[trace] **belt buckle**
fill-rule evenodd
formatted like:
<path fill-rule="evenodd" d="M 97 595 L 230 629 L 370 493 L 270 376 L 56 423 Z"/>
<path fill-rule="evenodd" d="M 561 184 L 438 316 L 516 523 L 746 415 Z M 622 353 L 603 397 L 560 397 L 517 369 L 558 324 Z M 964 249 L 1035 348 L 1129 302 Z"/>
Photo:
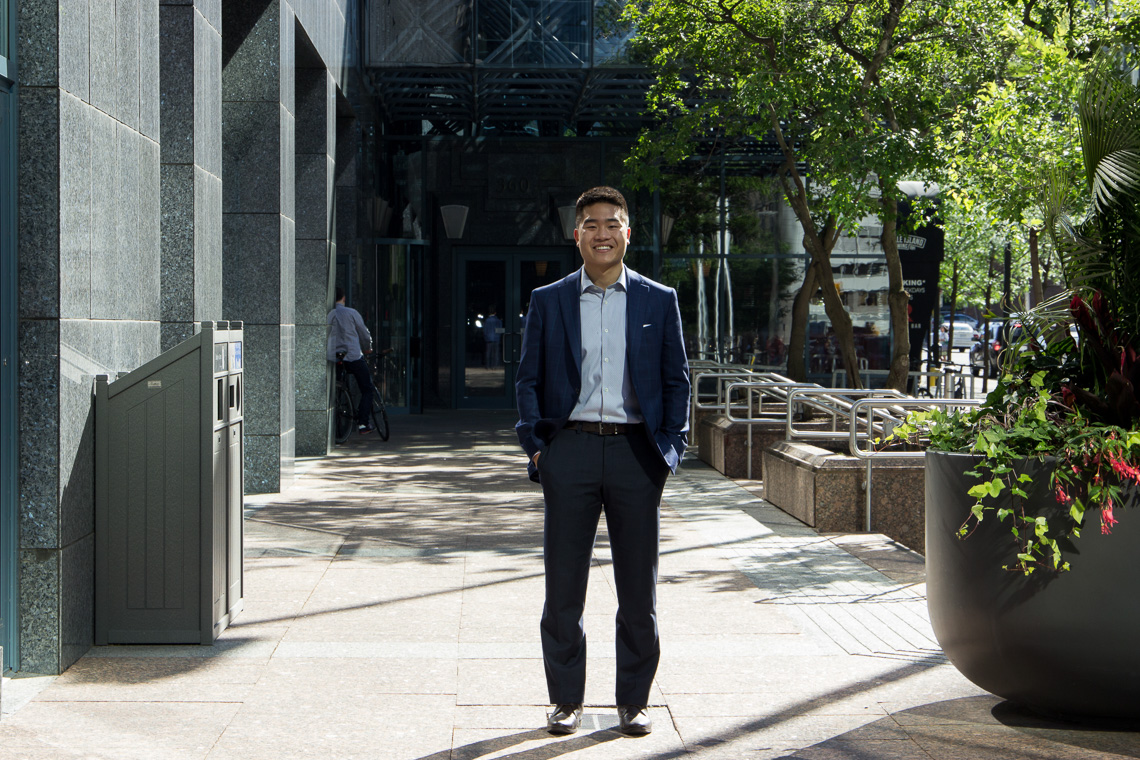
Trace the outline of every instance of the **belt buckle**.
<path fill-rule="evenodd" d="M 615 435 L 619 433 L 617 423 L 613 423 L 599 422 L 599 433 L 602 435 Z"/>

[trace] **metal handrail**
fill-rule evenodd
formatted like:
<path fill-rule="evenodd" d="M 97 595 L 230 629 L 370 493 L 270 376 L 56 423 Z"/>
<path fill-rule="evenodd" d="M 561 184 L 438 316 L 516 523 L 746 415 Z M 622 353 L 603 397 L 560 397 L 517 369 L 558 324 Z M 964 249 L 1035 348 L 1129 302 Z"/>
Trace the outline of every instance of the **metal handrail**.
<path fill-rule="evenodd" d="M 725 399 L 723 406 L 725 417 L 729 422 L 743 422 L 748 424 L 746 431 L 746 477 L 752 480 L 752 473 L 753 423 L 778 419 L 780 415 L 754 417 L 752 393 L 756 391 L 760 393 L 759 401 L 762 406 L 765 393 L 781 400 L 786 398 L 787 391 L 797 388 L 821 388 L 818 384 L 796 382 L 775 373 L 761 373 L 769 379 L 730 382 L 724 387 Z M 740 389 L 745 389 L 745 399 L 748 417 L 744 418 L 736 417 L 732 412 L 734 407 L 731 402 L 733 392 Z"/>
<path fill-rule="evenodd" d="M 902 399 L 890 401 L 873 398 L 865 398 L 857 401 L 852 405 L 850 421 L 849 446 L 852 455 L 866 461 L 865 490 L 865 530 L 871 532 L 871 504 L 872 460 L 876 458 L 891 457 L 914 458 L 925 456 L 925 451 L 877 451 L 860 447 L 858 429 L 859 415 L 866 411 L 867 416 L 866 427 L 870 430 L 876 415 L 882 417 L 884 423 L 883 430 L 887 433 L 904 420 L 895 415 L 877 413 L 876 409 L 890 407 L 923 410 L 930 410 L 936 407 L 965 407 L 981 405 L 982 401 L 975 399 Z"/>
<path fill-rule="evenodd" d="M 815 383 L 798 382 L 784 379 L 785 380 L 737 381 L 729 383 L 725 386 L 726 402 L 722 405 L 726 418 L 732 422 L 747 422 L 767 420 L 774 418 L 763 416 L 758 418 L 753 416 L 752 392 L 759 392 L 761 404 L 765 394 L 777 399 L 786 402 L 789 393 L 799 390 L 827 390 Z M 748 417 L 744 418 L 737 417 L 732 414 L 733 407 L 729 402 L 732 392 L 741 389 L 746 390 Z M 775 416 L 782 419 L 782 413 Z"/>
<path fill-rule="evenodd" d="M 726 398 L 725 391 L 726 381 L 732 381 L 744 379 L 756 379 L 760 373 L 740 369 L 731 371 L 719 370 L 713 370 L 695 373 L 693 381 L 692 392 L 694 410 L 706 410 L 720 408 L 724 406 Z M 702 402 L 699 391 L 701 380 L 712 379 L 717 380 L 716 395 L 716 402 Z"/>
<path fill-rule="evenodd" d="M 789 393 L 787 400 L 786 439 L 791 440 L 798 438 L 819 438 L 840 440 L 848 438 L 851 433 L 838 431 L 835 427 L 840 417 L 851 419 L 852 409 L 856 402 L 867 398 L 905 400 L 910 397 L 894 389 L 870 389 L 832 388 L 830 389 L 805 389 L 795 390 Z M 799 404 L 829 413 L 832 417 L 833 431 L 812 431 L 796 430 L 794 426 L 794 406 L 800 398 Z"/>

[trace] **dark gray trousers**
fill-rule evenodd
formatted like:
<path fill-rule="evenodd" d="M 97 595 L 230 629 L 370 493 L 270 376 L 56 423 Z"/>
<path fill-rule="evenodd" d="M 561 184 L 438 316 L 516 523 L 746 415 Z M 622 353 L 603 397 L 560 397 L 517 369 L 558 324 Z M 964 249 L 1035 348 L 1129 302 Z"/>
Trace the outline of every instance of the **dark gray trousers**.
<path fill-rule="evenodd" d="M 550 702 L 556 704 L 584 702 L 586 674 L 586 641 L 583 616 L 589 571 L 600 514 L 604 511 L 610 540 L 618 602 L 616 640 L 616 704 L 646 705 L 660 657 L 656 610 L 660 499 L 669 470 L 644 428 L 638 426 L 625 435 L 602 436 L 573 429 L 562 429 L 539 458 L 538 467 L 545 500 L 544 551 L 546 599 L 541 621 L 541 637 Z"/>

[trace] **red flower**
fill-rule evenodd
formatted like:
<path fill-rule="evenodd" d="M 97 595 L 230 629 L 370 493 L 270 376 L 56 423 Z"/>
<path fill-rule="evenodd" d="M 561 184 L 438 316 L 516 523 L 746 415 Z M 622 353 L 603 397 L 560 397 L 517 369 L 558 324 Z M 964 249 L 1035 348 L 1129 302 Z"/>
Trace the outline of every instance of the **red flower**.
<path fill-rule="evenodd" d="M 1102 534 L 1110 534 L 1112 527 L 1118 523 L 1113 514 L 1113 503 L 1110 497 L 1102 507 L 1101 514 L 1101 530 Z"/>

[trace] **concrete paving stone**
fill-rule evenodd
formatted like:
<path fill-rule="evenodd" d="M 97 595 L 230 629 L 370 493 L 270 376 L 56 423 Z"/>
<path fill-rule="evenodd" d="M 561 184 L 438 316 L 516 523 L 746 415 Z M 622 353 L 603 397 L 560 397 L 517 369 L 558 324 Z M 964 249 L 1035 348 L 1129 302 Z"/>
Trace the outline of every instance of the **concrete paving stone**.
<path fill-rule="evenodd" d="M 802 748 L 840 737 L 852 742 L 905 741 L 909 739 L 908 734 L 887 718 L 877 718 L 873 715 L 800 715 L 793 711 L 778 713 L 731 717 L 693 717 L 674 714 L 674 721 L 687 747 L 711 741 L 737 741 L 743 738 L 751 738 L 759 746 L 790 747 Z"/>
<path fill-rule="evenodd" d="M 1028 733 L 1003 726 L 951 725 L 908 727 L 908 735 L 934 760 L 961 760 L 979 757 L 998 757 L 1010 760 L 1053 760 L 1060 757 L 1066 760 L 1115 760 L 1122 757 L 1137 757 L 1139 750 L 1133 733 L 1129 747 L 1122 747 L 1120 742 L 1107 742 L 1099 747 L 1095 741 L 1073 743 L 1074 737 L 1068 732 L 1062 732 L 1053 737 L 1046 735 Z"/>
<path fill-rule="evenodd" d="M 889 714 L 881 704 L 859 695 L 847 698 L 810 700 L 801 692 L 751 694 L 729 693 L 681 694 L 666 692 L 665 697 L 671 713 L 676 717 L 732 717 L 786 714 L 835 715 L 857 716 L 867 720 L 885 718 Z"/>
<path fill-rule="evenodd" d="M 864 760 L 871 758 L 878 760 L 932 760 L 930 755 L 914 742 L 909 741 L 869 741 L 856 745 L 841 742 L 835 743 L 827 742 L 820 745 L 800 749 L 784 756 L 779 760 Z"/>
<path fill-rule="evenodd" d="M 203 758 L 240 708 L 238 703 L 183 702 L 44 702 L 34 701 L 0 724 L 0 744 L 6 757 L 32 756 L 36 750 L 46 757 L 91 757 L 93 750 L 111 758 L 127 760 L 154 758 Z M 47 754 L 49 748 L 55 755 Z"/>
<path fill-rule="evenodd" d="M 314 598 L 332 594 L 346 594 L 355 596 L 365 592 L 371 598 L 381 601 L 396 601 L 435 597 L 451 594 L 461 594 L 464 590 L 461 575 L 421 575 L 405 570 L 396 571 L 380 567 L 359 568 L 344 564 L 333 563 L 313 591 Z"/>
<path fill-rule="evenodd" d="M 724 634 L 738 636 L 754 633 L 775 634 L 804 634 L 803 627 L 794 622 L 785 610 L 770 608 L 746 597 L 737 597 L 711 600 L 698 595 L 661 589 L 658 595 L 658 613 L 660 627 L 676 635 Z"/>
<path fill-rule="evenodd" d="M 776 654 L 799 656 L 817 655 L 825 656 L 839 653 L 817 638 L 798 634 L 777 633 L 773 634 L 700 634 L 678 633 L 670 626 L 662 624 L 662 658 L 703 658 L 714 656 L 730 658 L 735 657 L 771 656 Z"/>
<path fill-rule="evenodd" d="M 462 577 L 465 570 L 463 554 L 455 551 L 426 551 L 418 547 L 401 553 L 391 552 L 391 546 L 371 541 L 361 541 L 350 538 L 341 547 L 332 564 L 336 566 L 351 564 L 352 566 L 382 569 L 418 571 L 425 577 L 439 576 L 446 577 Z"/>
<path fill-rule="evenodd" d="M 355 693 L 361 689 L 373 694 L 432 694 L 455 695 L 457 685 L 457 665 L 453 657 L 431 658 L 343 658 L 329 657 L 311 658 L 282 656 L 276 658 L 266 667 L 258 683 L 260 687 L 336 693 L 342 695 Z"/>
<path fill-rule="evenodd" d="M 513 643 L 501 642 L 461 642 L 459 646 L 459 659 L 527 659 L 531 660 L 542 657 L 542 647 L 536 635 L 531 642 L 517 642 Z"/>
<path fill-rule="evenodd" d="M 101 658 L 203 658 L 234 659 L 253 663 L 266 662 L 272 656 L 277 643 L 277 639 L 248 637 L 232 634 L 228 637 L 220 638 L 211 645 L 123 645 L 97 646 L 89 650 L 84 657 Z"/>
<path fill-rule="evenodd" d="M 148 657 L 138 658 L 122 657 L 112 658 L 84 657 L 51 682 L 52 689 L 81 685 L 113 683 L 127 685 L 150 683 L 157 681 L 229 684 L 246 684 L 256 682 L 264 671 L 264 666 L 239 660 L 215 658 L 211 659 L 179 657 L 158 658 Z"/>
<path fill-rule="evenodd" d="M 317 647 L 340 647 L 346 651 L 354 648 L 381 651 L 395 650 L 403 642 L 413 642 L 419 650 L 436 652 L 441 651 L 458 652 L 458 622 L 445 628 L 424 628 L 426 618 L 381 625 L 371 625 L 354 628 L 346 628 L 333 621 L 323 625 L 296 625 L 287 633 L 278 647 L 278 651 L 293 651 L 299 648 L 308 650 Z"/>
<path fill-rule="evenodd" d="M 307 641 L 284 641 L 279 645 L 274 658 L 377 659 L 381 660 L 404 659 L 435 659 L 444 658 L 458 660 L 459 646 L 456 642 L 434 642 L 419 639 L 411 640 L 329 641 L 325 640 Z"/>
<path fill-rule="evenodd" d="M 425 604 L 377 605 L 354 606 L 346 600 L 346 608 L 322 611 L 306 609 L 296 620 L 282 640 L 289 641 L 369 641 L 417 639 L 434 642 L 458 640 L 460 613 L 458 608 L 446 609 Z"/>
<path fill-rule="evenodd" d="M 548 701 L 542 658 L 529 659 L 480 659 L 464 660 L 459 663 L 459 682 L 456 703 L 460 705 L 546 705 Z M 595 684 L 588 671 L 586 697 L 588 701 L 599 702 L 599 685 Z M 612 686 L 606 691 L 612 695 Z"/>
<path fill-rule="evenodd" d="M 459 662 L 459 685 L 457 705 L 549 705 L 542 659 L 466 659 Z M 585 700 L 588 705 L 612 705 L 614 700 L 616 660 L 612 657 L 589 656 Z M 663 694 L 655 681 L 650 690 L 650 704 L 665 705 Z"/>
<path fill-rule="evenodd" d="M 247 699 L 252 688 L 251 684 L 178 682 L 174 683 L 160 682 L 137 684 L 78 684 L 49 690 L 37 697 L 37 701 L 52 702 L 118 702 L 189 703 L 195 702 L 240 703 Z"/>
<path fill-rule="evenodd" d="M 544 727 L 550 709 L 548 705 L 503 705 L 482 704 L 478 705 L 457 705 L 455 713 L 455 729 L 465 729 L 507 731 L 512 733 L 523 732 Z"/>
<path fill-rule="evenodd" d="M 694 693 L 736 691 L 743 693 L 786 692 L 798 689 L 812 694 L 830 691 L 844 694 L 875 689 L 877 680 L 899 669 L 899 663 L 887 660 L 838 656 L 777 656 L 747 657 L 699 657 L 677 658 L 662 661 L 657 677 L 665 691 L 671 693 Z"/>
<path fill-rule="evenodd" d="M 244 602 L 244 608 L 232 626 L 254 626 L 278 624 L 287 625 L 301 614 L 305 601 L 291 594 L 280 596 L 276 599 L 270 598 L 246 598 Z"/>
<path fill-rule="evenodd" d="M 900 705 L 905 708 L 967 698 L 992 698 L 983 690 L 969 681 L 948 663 L 938 662 L 932 665 L 919 661 L 907 665 L 904 661 L 899 661 L 899 667 L 885 675 L 876 686 L 875 693 L 890 709 Z"/>
<path fill-rule="evenodd" d="M 1004 703 L 1000 698 L 983 692 L 976 696 L 954 699 L 924 700 L 918 705 L 901 703 L 890 700 L 884 701 L 883 705 L 898 724 L 904 726 L 977 724 L 982 725 L 999 725 L 993 713 L 994 709 Z"/>
<path fill-rule="evenodd" d="M 685 752 L 679 738 L 669 725 L 659 725 L 656 719 L 653 733 L 645 737 L 625 737 L 616 730 L 617 718 L 615 713 L 612 718 L 600 716 L 606 728 L 595 728 L 590 713 L 584 711 L 582 728 L 573 736 L 555 737 L 540 729 L 506 734 L 490 730 L 456 729 L 452 756 L 453 760 L 492 760 L 496 758 L 539 758 L 567 756 L 575 758 L 595 758 L 607 760 L 623 760 L 627 758 L 663 758 L 684 756 Z"/>
<path fill-rule="evenodd" d="M 463 595 L 456 589 L 446 588 L 439 591 L 414 589 L 403 589 L 396 591 L 370 586 L 348 586 L 331 587 L 323 583 L 312 591 L 302 611 L 304 617 L 333 616 L 342 618 L 377 615 L 414 616 L 437 615 L 444 619 L 460 615 Z"/>
<path fill-rule="evenodd" d="M 286 717 L 273 721 L 259 719 L 251 727 L 237 722 L 226 731 L 207 756 L 207 760 L 280 760 L 326 758 L 341 760 L 420 760 L 448 757 L 452 734 L 448 714 L 437 712 L 428 720 L 417 723 L 385 721 L 362 715 L 343 720 L 306 721 L 297 722 Z"/>

